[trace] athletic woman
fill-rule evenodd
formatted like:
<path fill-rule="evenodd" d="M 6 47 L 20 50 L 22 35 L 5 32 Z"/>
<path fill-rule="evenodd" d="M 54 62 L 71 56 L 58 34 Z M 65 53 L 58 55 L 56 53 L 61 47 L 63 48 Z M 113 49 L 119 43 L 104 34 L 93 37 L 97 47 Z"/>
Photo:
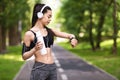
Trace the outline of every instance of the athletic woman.
<path fill-rule="evenodd" d="M 65 38 L 70 40 L 70 45 L 71 43 L 72 47 L 75 47 L 77 45 L 77 41 L 74 35 L 72 34 L 67 33 L 58 31 L 52 29 L 47 27 L 48 24 L 50 23 L 52 15 L 52 11 L 50 7 L 44 4 L 36 4 L 34 7 L 32 19 L 32 28 L 28 31 L 26 32 L 24 36 L 23 43 L 22 56 L 24 60 L 28 59 L 34 55 L 35 59 L 35 60 L 31 73 L 30 80 L 57 80 L 57 76 L 56 65 L 55 65 L 53 57 L 51 53 L 51 47 L 53 44 L 54 40 L 54 36 L 59 37 Z M 42 41 L 38 40 L 37 32 L 38 33 L 39 31 L 39 35 L 40 33 L 43 39 L 44 43 Z M 45 44 L 45 52 L 41 52 L 41 51 L 43 48 Z"/>

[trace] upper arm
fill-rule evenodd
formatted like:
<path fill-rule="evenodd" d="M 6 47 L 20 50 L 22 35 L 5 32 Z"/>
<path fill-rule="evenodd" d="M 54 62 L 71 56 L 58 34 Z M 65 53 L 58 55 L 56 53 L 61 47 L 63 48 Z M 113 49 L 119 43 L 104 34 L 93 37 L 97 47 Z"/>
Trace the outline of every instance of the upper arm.
<path fill-rule="evenodd" d="M 32 35 L 30 31 L 27 31 L 24 36 L 23 43 L 25 43 L 26 46 L 30 46 L 31 40 Z"/>

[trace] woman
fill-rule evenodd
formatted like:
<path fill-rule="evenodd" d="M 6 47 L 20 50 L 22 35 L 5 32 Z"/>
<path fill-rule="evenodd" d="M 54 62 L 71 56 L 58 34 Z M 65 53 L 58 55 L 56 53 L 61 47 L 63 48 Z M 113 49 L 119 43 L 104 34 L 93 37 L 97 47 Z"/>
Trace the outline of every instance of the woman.
<path fill-rule="evenodd" d="M 70 42 L 73 47 L 75 47 L 77 44 L 77 40 L 76 40 L 74 35 L 72 34 L 67 33 L 63 32 L 61 32 L 51 29 L 45 26 L 48 25 L 50 23 L 52 15 L 52 11 L 50 7 L 45 5 L 46 4 L 36 4 L 34 7 L 32 21 L 32 28 L 28 31 L 26 32 L 24 36 L 23 43 L 22 56 L 25 61 L 27 59 L 34 55 L 35 57 L 35 62 L 31 72 L 31 75 L 30 80 L 57 80 L 57 73 L 56 68 L 53 57 L 51 53 L 51 45 L 53 45 L 54 37 L 54 36 L 70 39 Z M 44 43 L 41 43 L 43 42 L 39 40 L 38 41 L 37 32 L 40 31 L 40 34 L 44 37 L 42 37 L 44 41 Z M 45 48 L 46 52 L 44 52 L 44 54 L 40 51 L 43 47 L 45 44 Z"/>

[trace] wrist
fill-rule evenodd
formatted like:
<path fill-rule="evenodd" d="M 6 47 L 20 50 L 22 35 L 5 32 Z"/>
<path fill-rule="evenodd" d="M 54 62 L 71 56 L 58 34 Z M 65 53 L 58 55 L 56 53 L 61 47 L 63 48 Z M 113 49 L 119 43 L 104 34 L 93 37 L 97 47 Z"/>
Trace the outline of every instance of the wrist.
<path fill-rule="evenodd" d="M 70 41 L 73 39 L 75 39 L 75 35 L 71 35 L 69 39 L 70 39 Z"/>
<path fill-rule="evenodd" d="M 32 53 L 34 53 L 36 51 L 35 46 L 32 50 L 31 48 Z"/>

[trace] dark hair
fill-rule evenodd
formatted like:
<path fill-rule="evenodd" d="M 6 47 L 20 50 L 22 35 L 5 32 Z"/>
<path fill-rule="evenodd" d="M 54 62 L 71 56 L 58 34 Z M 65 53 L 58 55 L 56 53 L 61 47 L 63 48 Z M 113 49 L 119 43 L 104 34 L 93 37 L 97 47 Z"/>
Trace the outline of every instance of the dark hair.
<path fill-rule="evenodd" d="M 35 4 L 33 11 L 32 22 L 32 28 L 34 26 L 38 18 L 37 15 L 38 11 L 39 13 L 40 11 L 45 4 L 37 4 L 39 3 Z M 48 6 L 46 6 L 42 12 L 43 14 L 47 12 L 47 10 L 51 10 L 52 9 Z"/>

